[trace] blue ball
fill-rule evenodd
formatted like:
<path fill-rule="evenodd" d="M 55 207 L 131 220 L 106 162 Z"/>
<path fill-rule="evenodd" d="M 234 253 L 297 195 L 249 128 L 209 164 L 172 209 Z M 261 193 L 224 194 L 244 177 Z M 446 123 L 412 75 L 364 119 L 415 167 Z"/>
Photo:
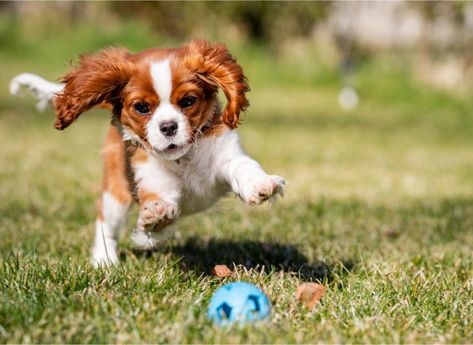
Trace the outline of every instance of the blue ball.
<path fill-rule="evenodd" d="M 237 322 L 241 324 L 248 322 L 262 320 L 269 318 L 271 306 L 267 296 L 257 287 L 249 283 L 243 282 L 229 283 L 219 288 L 212 297 L 208 309 L 208 317 L 218 325 L 228 325 Z"/>

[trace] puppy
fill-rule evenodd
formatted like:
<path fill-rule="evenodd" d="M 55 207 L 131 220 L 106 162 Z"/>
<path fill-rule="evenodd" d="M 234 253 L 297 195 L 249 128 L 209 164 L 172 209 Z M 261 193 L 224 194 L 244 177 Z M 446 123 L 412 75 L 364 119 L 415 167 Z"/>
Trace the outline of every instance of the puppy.
<path fill-rule="evenodd" d="M 249 105 L 246 95 L 249 88 L 241 67 L 224 45 L 200 41 L 193 41 L 187 45 L 177 48 L 155 48 L 133 54 L 121 48 L 108 48 L 94 54 L 81 56 L 78 66 L 64 76 L 61 83 L 52 83 L 32 74 L 22 74 L 11 80 L 10 91 L 17 95 L 22 85 L 37 95 L 39 108 L 51 102 L 56 114 L 55 127 L 60 130 L 67 128 L 83 113 L 94 107 L 104 107 L 111 110 L 111 125 L 102 150 L 104 165 L 103 189 L 96 221 L 96 232 L 91 261 L 97 266 L 118 263 L 117 246 L 118 235 L 133 201 L 138 202 L 140 211 L 132 237 L 135 243 L 144 249 L 155 246 L 163 231 L 174 224 L 180 215 L 187 215 L 207 209 L 221 197 L 232 191 L 249 205 L 256 205 L 282 194 L 285 181 L 280 176 L 266 174 L 259 164 L 241 150 L 238 134 L 233 130 L 239 125 L 240 115 Z M 223 91 L 227 101 L 223 111 L 217 98 L 218 89 Z"/>

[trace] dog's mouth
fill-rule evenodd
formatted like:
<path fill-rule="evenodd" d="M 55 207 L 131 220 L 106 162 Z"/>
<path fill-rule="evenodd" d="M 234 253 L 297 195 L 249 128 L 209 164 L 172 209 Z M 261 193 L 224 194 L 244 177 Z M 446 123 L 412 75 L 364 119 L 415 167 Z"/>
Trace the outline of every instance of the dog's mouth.
<path fill-rule="evenodd" d="M 187 152 L 189 145 L 187 144 L 178 145 L 173 143 L 171 144 L 169 144 L 162 152 L 166 154 L 175 154 L 180 152 L 183 151 Z"/>
<path fill-rule="evenodd" d="M 167 146 L 164 151 L 169 152 L 170 152 L 179 148 L 179 146 L 175 144 L 171 144 Z"/>
<path fill-rule="evenodd" d="M 192 145 L 186 144 L 178 145 L 174 143 L 172 143 L 167 145 L 164 149 L 159 150 L 155 150 L 156 153 L 164 158 L 168 160 L 173 160 L 178 159 L 187 153 L 191 146 Z"/>

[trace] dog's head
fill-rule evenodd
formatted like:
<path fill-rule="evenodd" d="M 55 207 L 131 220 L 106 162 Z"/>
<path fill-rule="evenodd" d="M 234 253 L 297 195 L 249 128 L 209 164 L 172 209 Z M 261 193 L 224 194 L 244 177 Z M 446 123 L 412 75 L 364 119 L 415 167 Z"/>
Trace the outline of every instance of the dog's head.
<path fill-rule="evenodd" d="M 131 54 L 120 48 L 109 48 L 94 54 L 81 56 L 79 66 L 63 77 L 64 89 L 54 100 L 56 115 L 55 128 L 60 129 L 66 128 L 84 112 L 98 105 L 107 104 L 113 109 L 114 121 L 122 128 L 124 135 L 141 143 L 167 159 L 177 159 L 186 153 L 194 141 L 202 132 L 211 133 L 223 128 L 236 128 L 240 118 L 240 112 L 245 110 L 248 104 L 245 94 L 249 89 L 241 67 L 223 44 L 211 44 L 205 41 L 193 41 L 188 45 L 174 49 L 150 49 L 137 54 Z M 216 93 L 220 87 L 227 99 L 226 107 L 221 112 Z"/>

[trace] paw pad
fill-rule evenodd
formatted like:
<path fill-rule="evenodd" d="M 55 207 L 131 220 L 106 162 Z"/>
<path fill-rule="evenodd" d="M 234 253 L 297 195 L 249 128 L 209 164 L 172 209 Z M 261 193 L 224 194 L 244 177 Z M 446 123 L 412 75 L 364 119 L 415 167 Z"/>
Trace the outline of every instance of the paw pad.
<path fill-rule="evenodd" d="M 157 200 L 151 201 L 145 203 L 141 208 L 137 223 L 137 230 L 158 231 L 175 221 L 175 220 L 179 214 L 179 208 L 177 204 L 165 201 L 166 200 Z"/>

